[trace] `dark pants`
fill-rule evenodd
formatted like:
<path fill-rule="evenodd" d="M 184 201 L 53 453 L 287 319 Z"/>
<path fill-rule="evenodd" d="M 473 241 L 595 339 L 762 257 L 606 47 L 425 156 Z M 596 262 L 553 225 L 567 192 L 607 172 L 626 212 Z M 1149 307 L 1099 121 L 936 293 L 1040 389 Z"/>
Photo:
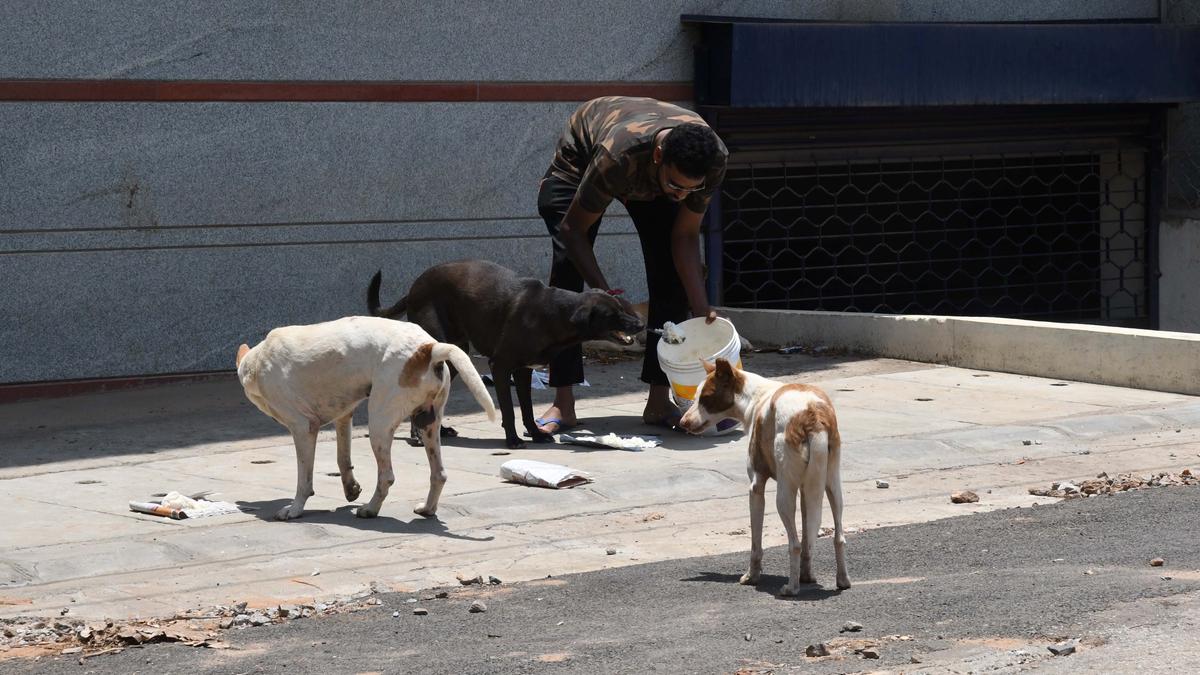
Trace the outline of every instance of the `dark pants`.
<path fill-rule="evenodd" d="M 625 206 L 633 221 L 640 240 L 649 295 L 647 328 L 661 328 L 666 320 L 678 323 L 688 318 L 688 301 L 674 263 L 671 250 L 671 234 L 680 205 L 665 197 L 652 201 L 627 201 Z M 576 291 L 583 291 L 584 280 L 568 256 L 564 245 L 558 236 L 558 228 L 575 194 L 576 188 L 548 176 L 542 182 L 538 198 L 538 211 L 545 221 L 553 242 L 553 255 L 549 286 Z M 562 351 L 549 365 L 549 385 L 555 387 L 579 384 L 584 380 L 582 349 L 577 346 Z M 658 334 L 648 331 L 641 380 L 652 385 L 668 385 L 669 381 L 659 365 L 657 357 Z M 589 233 L 590 244 L 594 245 L 600 224 L 599 220 Z"/>

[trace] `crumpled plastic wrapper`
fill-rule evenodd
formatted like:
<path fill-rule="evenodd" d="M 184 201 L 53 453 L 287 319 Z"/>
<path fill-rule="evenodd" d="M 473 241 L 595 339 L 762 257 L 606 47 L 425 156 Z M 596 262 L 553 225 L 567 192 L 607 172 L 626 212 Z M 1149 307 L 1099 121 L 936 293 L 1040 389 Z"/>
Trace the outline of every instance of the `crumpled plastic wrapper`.
<path fill-rule="evenodd" d="M 556 489 L 569 488 L 592 482 L 592 478 L 585 472 L 569 468 L 565 466 L 531 460 L 516 459 L 505 462 L 500 468 L 501 479 L 526 485 Z"/>

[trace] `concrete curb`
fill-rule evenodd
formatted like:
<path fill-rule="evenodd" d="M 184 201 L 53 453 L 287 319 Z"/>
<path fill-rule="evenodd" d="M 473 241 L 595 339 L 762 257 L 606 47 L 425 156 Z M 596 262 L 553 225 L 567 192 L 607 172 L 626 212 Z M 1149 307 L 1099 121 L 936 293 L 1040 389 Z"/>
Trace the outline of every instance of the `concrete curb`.
<path fill-rule="evenodd" d="M 735 323 L 740 333 L 753 343 L 822 345 L 878 356 L 986 370 L 1193 395 L 1200 395 L 1200 334 L 994 318 L 721 308 L 721 312 Z"/>

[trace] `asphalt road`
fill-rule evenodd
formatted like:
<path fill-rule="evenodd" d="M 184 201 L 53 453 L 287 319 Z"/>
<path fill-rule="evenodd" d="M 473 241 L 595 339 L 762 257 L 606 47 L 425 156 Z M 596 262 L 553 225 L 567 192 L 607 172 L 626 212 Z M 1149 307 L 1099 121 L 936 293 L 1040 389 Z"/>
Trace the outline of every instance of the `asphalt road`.
<path fill-rule="evenodd" d="M 848 553 L 853 589 L 833 592 L 832 543 L 822 538 L 815 551 L 815 569 L 820 583 L 795 600 L 775 597 L 787 566 L 782 548 L 767 551 L 762 582 L 756 589 L 736 584 L 748 557 L 744 554 L 675 560 L 518 584 L 450 589 L 449 598 L 435 599 L 432 592 L 380 595 L 383 604 L 360 612 L 222 632 L 231 649 L 213 650 L 158 643 L 78 662 L 76 656 L 0 662 L 0 671 L 18 673 L 707 673 L 904 671 L 909 672 L 1009 672 L 1038 667 L 1039 672 L 1182 672 L 1193 668 L 1200 650 L 1194 637 L 1200 616 L 1200 488 L 1170 487 L 948 519 L 929 523 L 867 531 L 849 537 Z M 1054 657 L 1046 647 L 1062 640 L 1078 640 L 1076 654 Z M 816 659 L 805 655 L 806 647 L 824 641 L 833 655 Z M 839 633 L 846 621 L 861 623 L 862 632 Z M 473 599 L 483 599 L 487 612 L 469 613 Z M 878 650 L 877 661 L 854 652 L 869 646 Z M 413 615 L 414 607 L 428 608 L 428 616 Z M 1162 568 L 1149 565 L 1156 556 L 1166 561 Z"/>

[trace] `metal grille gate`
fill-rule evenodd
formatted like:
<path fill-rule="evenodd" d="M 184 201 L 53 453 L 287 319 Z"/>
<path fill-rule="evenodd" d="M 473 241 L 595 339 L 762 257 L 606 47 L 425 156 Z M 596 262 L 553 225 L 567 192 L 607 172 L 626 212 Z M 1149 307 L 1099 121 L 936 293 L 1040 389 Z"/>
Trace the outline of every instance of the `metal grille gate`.
<path fill-rule="evenodd" d="M 1064 143 L 1058 149 L 1009 143 L 975 145 L 970 153 L 939 150 L 899 155 L 895 152 L 823 152 L 824 158 L 769 157 L 733 150 L 731 164 L 716 205 L 720 215 L 720 247 L 709 246 L 710 264 L 719 247 L 720 302 L 727 306 L 909 314 L 970 315 L 1085 322 L 1142 327 L 1151 326 L 1148 246 L 1155 213 L 1148 209 L 1152 162 L 1144 145 L 1108 138 L 1104 143 Z"/>

